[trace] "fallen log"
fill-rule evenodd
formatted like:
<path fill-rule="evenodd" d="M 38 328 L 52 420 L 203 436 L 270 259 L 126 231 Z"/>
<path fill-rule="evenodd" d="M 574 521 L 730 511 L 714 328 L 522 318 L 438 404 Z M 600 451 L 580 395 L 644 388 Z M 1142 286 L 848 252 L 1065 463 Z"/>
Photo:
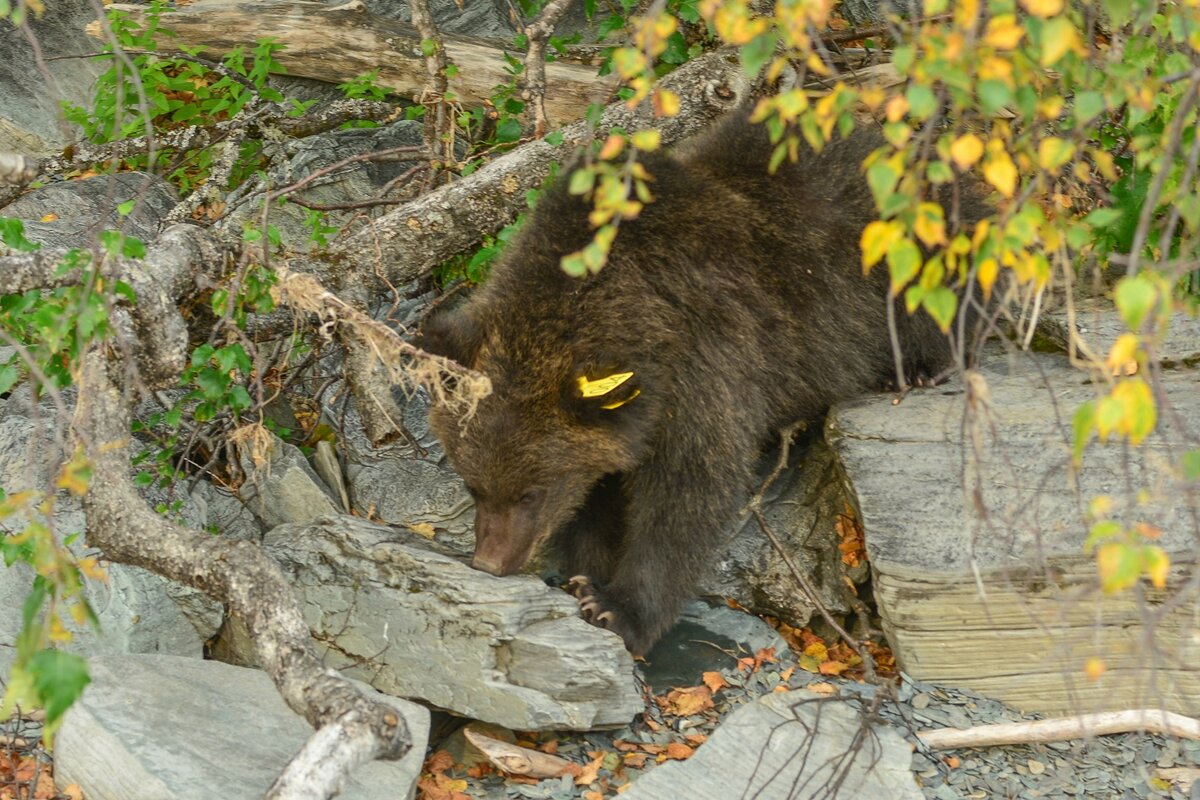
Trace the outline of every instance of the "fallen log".
<path fill-rule="evenodd" d="M 207 58 L 220 58 L 238 46 L 250 51 L 258 40 L 271 37 L 285 48 L 273 56 L 290 75 L 340 83 L 378 68 L 377 83 L 398 94 L 418 95 L 428 81 L 420 35 L 413 26 L 370 13 L 360 0 L 333 7 L 312 0 L 249 2 L 230 0 L 204 0 L 160 14 L 160 26 L 176 35 L 159 37 L 158 44 L 163 51 L 203 46 Z M 465 105 L 479 105 L 510 77 L 502 48 L 482 39 L 442 34 L 447 55 L 459 71 L 449 82 L 449 88 Z M 597 77 L 597 67 L 563 62 L 546 63 L 546 109 L 552 121 L 560 123 L 581 118 L 590 103 L 608 101 L 617 84 L 616 76 Z M 107 8 L 123 12 L 136 21 L 145 22 L 147 6 L 114 3 Z M 88 34 L 103 38 L 98 22 L 88 26 Z"/>

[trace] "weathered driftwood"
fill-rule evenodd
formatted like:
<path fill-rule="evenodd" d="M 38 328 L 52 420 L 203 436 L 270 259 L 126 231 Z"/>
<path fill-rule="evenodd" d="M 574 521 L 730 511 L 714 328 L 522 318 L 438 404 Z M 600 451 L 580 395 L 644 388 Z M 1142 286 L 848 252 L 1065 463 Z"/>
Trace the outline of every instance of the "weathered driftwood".
<path fill-rule="evenodd" d="M 561 757 L 522 747 L 481 734 L 468 727 L 463 731 L 468 742 L 480 750 L 492 765 L 506 773 L 541 778 L 558 777 L 571 771 L 573 763 Z"/>
<path fill-rule="evenodd" d="M 419 33 L 413 26 L 372 14 L 357 0 L 335 7 L 304 0 L 297 2 L 231 2 L 227 0 L 204 0 L 161 14 L 161 26 L 176 36 L 159 38 L 162 49 L 203 46 L 206 56 L 217 59 L 237 47 L 252 48 L 258 40 L 269 37 L 285 47 L 274 56 L 290 75 L 343 83 L 361 74 L 378 69 L 378 84 L 401 94 L 421 94 L 429 79 Z M 484 40 L 442 34 L 448 58 L 458 68 L 458 74 L 449 80 L 449 89 L 467 105 L 478 105 L 510 77 L 501 48 Z M 598 78 L 596 67 L 555 61 L 546 65 L 546 109 L 552 121 L 563 122 L 580 118 L 590 103 L 606 101 L 616 85 L 614 76 Z M 145 18 L 146 6 L 115 4 L 108 7 L 128 14 L 137 21 Z M 91 35 L 101 35 L 97 24 L 88 27 Z"/>
<path fill-rule="evenodd" d="M 1058 742 L 1097 736 L 1142 731 L 1180 738 L 1200 739 L 1200 720 L 1160 709 L 1132 709 L 1120 711 L 1086 714 L 1062 718 L 978 726 L 966 729 L 950 728 L 921 731 L 917 735 L 930 750 L 1017 744 Z"/>

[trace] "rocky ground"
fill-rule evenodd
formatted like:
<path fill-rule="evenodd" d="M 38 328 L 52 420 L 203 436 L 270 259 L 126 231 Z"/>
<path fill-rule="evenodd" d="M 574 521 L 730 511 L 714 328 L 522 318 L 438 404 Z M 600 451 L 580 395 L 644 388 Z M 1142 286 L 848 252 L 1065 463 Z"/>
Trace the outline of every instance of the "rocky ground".
<path fill-rule="evenodd" d="M 1043 745 L 1016 745 L 931 753 L 918 746 L 915 731 L 933 728 L 963 727 L 1037 719 L 973 692 L 919 682 L 899 674 L 895 699 L 877 704 L 878 687 L 857 680 L 826 676 L 802 668 L 820 668 L 789 649 L 764 648 L 755 653 L 722 650 L 720 644 L 691 640 L 667 661 L 654 664 L 646 671 L 654 701 L 640 720 L 619 730 L 581 734 L 509 734 L 517 742 L 565 757 L 585 768 L 579 775 L 536 781 L 502 776 L 489 768 L 458 730 L 433 745 L 421 782 L 422 796 L 435 800 L 528 798 L 540 800 L 596 800 L 613 796 L 663 764 L 688 759 L 732 712 L 767 694 L 804 688 L 827 698 L 841 698 L 864 714 L 875 708 L 882 721 L 900 733 L 912 749 L 910 767 L 920 792 L 930 800 L 979 799 L 1087 798 L 1093 800 L 1152 798 L 1197 799 L 1200 791 L 1200 741 L 1178 741 L 1161 736 L 1135 733 Z M 670 687 L 690 669 L 694 686 Z M 697 780 L 721 783 L 725 775 L 716 771 Z M 795 797 L 783 791 L 761 797 Z"/>

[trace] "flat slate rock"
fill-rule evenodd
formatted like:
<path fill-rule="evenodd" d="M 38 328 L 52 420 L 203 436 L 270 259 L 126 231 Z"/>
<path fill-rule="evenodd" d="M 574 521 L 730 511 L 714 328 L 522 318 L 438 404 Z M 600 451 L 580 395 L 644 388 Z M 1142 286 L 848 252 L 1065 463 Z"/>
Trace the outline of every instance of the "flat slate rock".
<path fill-rule="evenodd" d="M 309 525 L 283 525 L 267 533 L 263 545 L 288 574 L 306 619 L 329 664 L 391 695 L 419 699 L 457 714 L 517 730 L 583 730 L 624 725 L 644 708 L 631 657 L 617 635 L 585 623 L 579 615 L 577 602 L 564 592 L 530 576 L 497 577 L 476 570 L 410 532 L 347 516 L 323 518 Z"/>
<path fill-rule="evenodd" d="M 687 762 L 667 762 L 637 780 L 621 797 L 625 800 L 663 800 L 670 797 L 692 800 L 725 800 L 754 797 L 758 800 L 868 800 L 919 800 L 923 797 L 909 768 L 911 750 L 894 728 L 875 725 L 864 735 L 861 710 L 850 704 L 799 690 L 767 694 L 733 712 Z"/>
<path fill-rule="evenodd" d="M 968 687 L 1019 708 L 1051 714 L 1155 705 L 1194 715 L 1200 690 L 1192 601 L 1181 603 L 1157 620 L 1154 636 L 1162 658 L 1157 664 L 1147 648 L 1140 595 L 1151 612 L 1175 593 L 1195 561 L 1195 529 L 1184 504 L 1168 441 L 1182 441 L 1170 417 L 1160 418 L 1158 430 L 1137 448 L 1092 443 L 1079 470 L 1072 468 L 1072 417 L 1076 409 L 1101 391 L 1088 373 L 1071 367 L 1065 355 L 1027 355 L 985 363 L 976 378 L 984 390 L 969 416 L 961 383 L 912 392 L 898 406 L 879 396 L 846 404 L 832 412 L 825 434 L 837 454 L 863 523 L 879 609 L 901 667 L 918 679 Z M 1092 522 L 1084 516 L 1090 499 L 1103 494 L 1113 498 L 1112 518 L 1149 523 L 1163 532 L 1157 542 L 1172 556 L 1173 567 L 1166 591 L 1151 587 L 1105 596 L 1099 589 L 1094 556 L 1083 549 Z M 1193 432 L 1200 427 L 1200 371 L 1163 370 L 1162 386 L 1177 418 Z M 1099 680 L 1084 679 L 1083 668 L 1089 658 L 1102 658 L 1108 670 Z M 1149 502 L 1137 506 L 1136 492 L 1149 489 Z"/>
<path fill-rule="evenodd" d="M 1074 309 L 1074 326 L 1078 339 L 1095 357 L 1104 359 L 1119 336 L 1128 330 L 1110 302 L 1089 300 L 1079 303 Z M 1173 313 L 1166 335 L 1156 345 L 1157 356 L 1164 364 L 1195 366 L 1200 363 L 1200 319 L 1182 312 Z M 1066 308 L 1059 308 L 1043 316 L 1039 323 L 1039 331 L 1068 353 L 1072 338 L 1067 334 L 1071 329 L 1071 319 Z"/>
<path fill-rule="evenodd" d="M 158 655 L 96 656 L 89 661 L 92 683 L 68 713 L 55 741 L 55 772 L 58 785 L 79 784 L 88 800 L 247 800 L 260 798 L 313 731 L 304 720 L 286 707 L 266 673 L 211 661 Z M 378 695 L 396 707 L 408 725 L 415 745 L 401 761 L 376 761 L 356 769 L 339 797 L 348 800 L 394 800 L 414 797 L 429 734 L 429 711 L 406 701 Z"/>

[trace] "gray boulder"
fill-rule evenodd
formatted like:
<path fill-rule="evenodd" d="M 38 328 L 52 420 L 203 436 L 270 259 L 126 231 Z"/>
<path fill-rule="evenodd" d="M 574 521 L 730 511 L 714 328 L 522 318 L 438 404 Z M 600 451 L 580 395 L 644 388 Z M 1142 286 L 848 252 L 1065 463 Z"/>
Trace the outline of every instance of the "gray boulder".
<path fill-rule="evenodd" d="M 265 529 L 288 523 L 305 523 L 323 516 L 340 512 L 340 504 L 298 448 L 272 435 L 263 452 L 241 453 L 241 466 L 246 478 L 239 491 L 241 500 L 261 521 Z"/>
<path fill-rule="evenodd" d="M 347 409 L 341 444 L 352 506 L 358 513 L 415 531 L 458 554 L 467 555 L 473 552 L 474 505 L 463 482 L 449 464 L 440 445 L 428 426 L 428 399 L 423 391 L 410 397 L 396 396 L 403 411 L 403 423 L 412 438 L 374 447 L 365 436 L 353 403 Z"/>
<path fill-rule="evenodd" d="M 837 616 L 850 613 L 845 576 L 860 584 L 866 579 L 866 569 L 849 570 L 841 563 L 836 519 L 847 508 L 847 498 L 837 472 L 834 456 L 822 440 L 794 447 L 790 464 L 771 486 L 764 498 L 764 513 L 771 528 L 783 541 L 788 553 L 816 590 L 824 606 Z M 817 610 L 798 585 L 791 572 L 753 516 L 731 534 L 717 561 L 715 571 L 702 585 L 702 594 L 735 599 L 740 605 L 755 612 L 775 616 L 797 627 L 807 626 Z M 774 452 L 762 460 L 761 477 L 764 481 L 777 462 L 778 455 Z"/>
<path fill-rule="evenodd" d="M 0 23 L 0 136 L 0 151 L 14 151 L 25 155 L 40 156 L 63 147 L 76 137 L 66 125 L 59 104 L 62 99 L 81 105 L 89 105 L 93 81 L 109 65 L 87 58 L 54 58 L 65 56 L 77 56 L 97 52 L 97 41 L 86 34 L 84 28 L 96 19 L 96 5 L 88 0 L 62 0 L 45 4 L 45 12 L 40 19 L 31 13 L 27 22 L 29 32 L 36 39 L 51 81 L 48 86 L 24 31 L 14 28 L 7 19 Z"/>
<path fill-rule="evenodd" d="M 93 657 L 89 665 L 92 681 L 79 701 L 70 709 L 54 741 L 55 776 L 59 785 L 78 784 L 89 800 L 207 800 L 211 798 L 260 798 L 312 732 L 304 720 L 287 708 L 266 673 L 214 662 L 158 655 Z M 413 748 L 398 762 L 375 761 L 354 771 L 339 797 L 349 800 L 391 800 L 414 797 L 429 732 L 429 714 L 424 708 L 398 699 L 384 697 L 364 688 L 394 706 L 405 722 L 413 739 Z"/>
<path fill-rule="evenodd" d="M 49 248 L 84 248 L 92 246 L 98 233 L 107 230 L 119 230 L 126 235 L 148 243 L 155 237 L 159 220 L 178 202 L 174 189 L 160 177 L 140 172 L 125 172 L 71 181 L 59 181 L 28 192 L 0 210 L 0 215 L 23 220 L 26 238 Z M 132 213 L 123 218 L 118 214 L 117 206 L 130 200 L 136 200 Z"/>
<path fill-rule="evenodd" d="M 206 596 L 137 567 L 101 562 L 107 575 L 107 581 L 85 580 L 85 596 L 100 620 L 99 632 L 86 625 L 76 628 L 68 649 L 83 654 L 139 652 L 156 652 L 200 657 L 205 641 L 215 633 L 220 622 L 220 606 Z M 37 422 L 7 409 L 0 419 L 0 483 L 10 495 L 23 490 L 43 490 L 54 482 L 45 456 L 54 448 L 44 416 Z M 22 624 L 21 608 L 34 576 L 28 565 L 18 562 L 0 572 L 0 666 L 5 672 L 15 653 L 12 648 Z M 58 540 L 86 531 L 86 518 L 77 498 L 61 492 L 56 498 L 53 519 L 9 517 L 4 524 L 17 531 L 30 522 L 49 524 Z M 69 546 L 77 556 L 96 555 L 81 536 Z"/>
<path fill-rule="evenodd" d="M 1198 556 L 1189 493 L 1195 490 L 1174 471 L 1181 443 L 1200 427 L 1200 394 L 1194 369 L 1164 370 L 1158 375 L 1171 414 L 1160 413 L 1157 430 L 1138 447 L 1092 442 L 1079 468 L 1072 464 L 1072 418 L 1076 408 L 1107 390 L 1091 373 L 1072 368 L 1064 355 L 1026 355 L 988 360 L 971 378 L 978 390 L 969 409 L 960 383 L 910 393 L 899 406 L 884 398 L 867 398 L 840 406 L 831 415 L 827 431 L 862 519 L 880 615 L 900 666 L 917 679 L 968 687 L 1024 710 L 1058 714 L 1140 707 L 1149 696 L 1161 707 L 1192 714 L 1200 680 L 1194 657 L 1194 604 L 1182 596 Z M 1165 590 L 1144 583 L 1139 589 L 1105 595 L 1100 589 L 1095 554 L 1084 547 L 1093 521 L 1086 513 L 1091 499 L 1103 495 L 1112 500 L 1110 518 L 1127 525 L 1144 523 L 1161 532 L 1155 543 L 1168 553 L 1173 565 Z M 1146 641 L 1173 654 L 1168 666 L 1147 657 Z M 1108 668 L 1099 679 L 1084 678 L 1084 665 L 1095 657 Z M 1045 654 L 1013 670 L 1013 653 Z"/>
<path fill-rule="evenodd" d="M 532 577 L 498 578 L 472 569 L 452 556 L 432 551 L 413 535 L 351 517 L 330 517 L 309 525 L 285 525 L 268 532 L 263 543 L 288 574 L 304 614 L 327 663 L 389 694 L 420 699 L 458 714 L 520 730 L 601 728 L 626 724 L 643 708 L 630 656 L 617 635 L 588 625 L 579 617 L 574 599 Z"/>
<path fill-rule="evenodd" d="M 923 796 L 910 769 L 910 747 L 894 729 L 874 724 L 864 736 L 862 712 L 854 705 L 801 690 L 768 694 L 734 711 L 687 762 L 667 762 L 638 779 L 622 796 L 625 800 L 661 800 L 665 798 L 688 798 L 692 800 L 725 800 L 742 797 L 764 800 L 866 800 L 920 800 Z"/>

